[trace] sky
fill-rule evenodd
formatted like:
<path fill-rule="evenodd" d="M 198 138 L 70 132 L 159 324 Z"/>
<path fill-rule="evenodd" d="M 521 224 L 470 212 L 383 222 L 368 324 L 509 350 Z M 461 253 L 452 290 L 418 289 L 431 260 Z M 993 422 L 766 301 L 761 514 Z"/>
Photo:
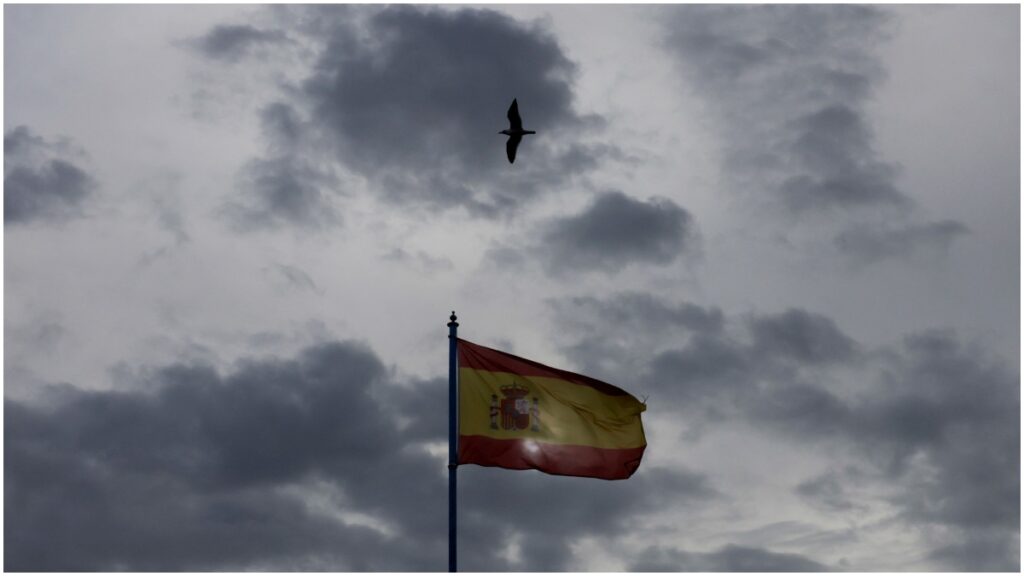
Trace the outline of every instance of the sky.
<path fill-rule="evenodd" d="M 4 569 L 9 570 L 233 570 L 442 571 L 447 568 L 447 320 L 455 309 L 465 339 L 611 382 L 646 400 L 647 453 L 632 479 L 608 481 L 468 466 L 459 469 L 459 567 L 469 571 L 1018 571 L 1020 558 L 1020 6 L 326 6 L 6 6 L 4 10 Z M 527 130 L 514 165 L 505 158 L 506 109 L 516 97 Z"/>

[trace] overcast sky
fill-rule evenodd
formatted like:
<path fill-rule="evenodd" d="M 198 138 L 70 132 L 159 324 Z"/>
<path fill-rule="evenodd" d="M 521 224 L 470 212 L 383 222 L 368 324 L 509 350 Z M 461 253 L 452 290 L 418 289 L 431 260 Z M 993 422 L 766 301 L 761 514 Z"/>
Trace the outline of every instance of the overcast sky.
<path fill-rule="evenodd" d="M 466 466 L 460 469 L 460 568 L 468 570 L 857 570 L 1018 570 L 1020 566 L 1020 7 L 508 6 L 464 7 L 4 6 L 4 567 L 8 570 L 444 570 L 446 566 L 447 316 L 456 309 L 463 338 L 612 382 L 646 400 L 647 454 L 632 479 L 613 482 Z M 515 96 L 528 130 L 513 166 L 505 159 L 506 110 Z"/>

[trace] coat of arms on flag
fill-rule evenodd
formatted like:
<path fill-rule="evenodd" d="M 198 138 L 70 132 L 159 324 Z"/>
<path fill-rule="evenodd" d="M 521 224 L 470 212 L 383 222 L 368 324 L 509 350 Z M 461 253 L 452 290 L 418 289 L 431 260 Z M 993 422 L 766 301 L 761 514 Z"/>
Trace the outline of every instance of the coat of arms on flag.
<path fill-rule="evenodd" d="M 530 396 L 530 389 L 514 381 L 510 384 L 499 388 L 503 396 L 499 403 L 497 394 L 491 394 L 490 421 L 490 429 L 498 429 L 498 419 L 500 415 L 500 429 L 511 431 L 529 429 L 533 431 L 539 431 L 539 401 L 537 396 Z"/>

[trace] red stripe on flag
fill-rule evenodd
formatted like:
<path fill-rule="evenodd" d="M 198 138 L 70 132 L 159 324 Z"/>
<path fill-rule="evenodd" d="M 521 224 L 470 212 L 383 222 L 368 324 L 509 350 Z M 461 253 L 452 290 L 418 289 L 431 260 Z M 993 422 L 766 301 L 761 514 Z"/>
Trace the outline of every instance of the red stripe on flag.
<path fill-rule="evenodd" d="M 459 367 L 498 372 L 505 372 L 517 374 L 524 376 L 534 376 L 561 379 L 576 384 L 589 386 L 606 395 L 617 396 L 629 395 L 629 393 L 611 384 L 583 375 L 547 366 L 534 361 L 473 343 L 462 339 L 458 339 L 458 347 Z"/>
<path fill-rule="evenodd" d="M 459 437 L 459 464 L 467 464 L 514 469 L 536 469 L 553 475 L 581 476 L 612 480 L 629 478 L 638 468 L 646 446 L 626 449 L 614 449 L 586 446 L 551 444 L 524 439 L 497 439 L 484 436 L 473 435 Z"/>

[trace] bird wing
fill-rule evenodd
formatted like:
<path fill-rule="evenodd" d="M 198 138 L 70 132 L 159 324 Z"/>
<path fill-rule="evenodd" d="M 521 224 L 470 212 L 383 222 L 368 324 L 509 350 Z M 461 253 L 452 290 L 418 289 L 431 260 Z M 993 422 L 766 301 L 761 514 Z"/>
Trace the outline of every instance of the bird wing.
<path fill-rule="evenodd" d="M 510 136 L 507 141 L 506 148 L 508 159 L 510 163 L 514 163 L 518 146 L 523 137 L 517 135 L 515 136 Z"/>
<path fill-rule="evenodd" d="M 518 109 L 517 100 L 514 99 L 507 113 L 508 118 L 512 131 L 518 131 L 522 130 L 522 121 Z"/>

